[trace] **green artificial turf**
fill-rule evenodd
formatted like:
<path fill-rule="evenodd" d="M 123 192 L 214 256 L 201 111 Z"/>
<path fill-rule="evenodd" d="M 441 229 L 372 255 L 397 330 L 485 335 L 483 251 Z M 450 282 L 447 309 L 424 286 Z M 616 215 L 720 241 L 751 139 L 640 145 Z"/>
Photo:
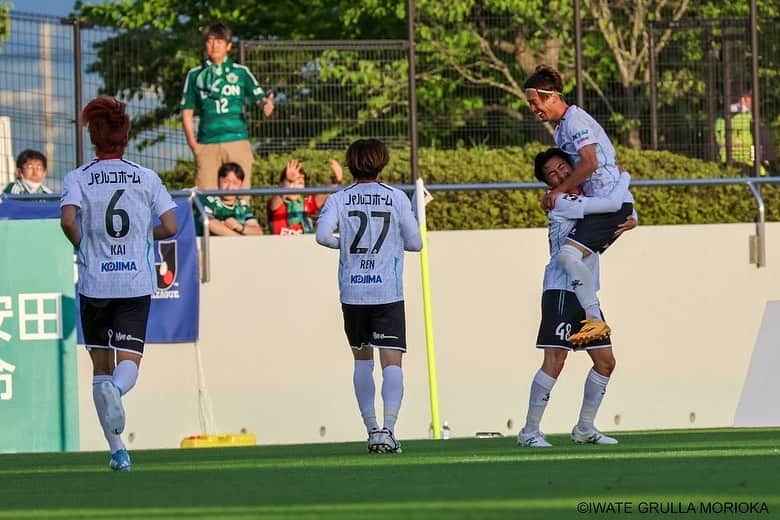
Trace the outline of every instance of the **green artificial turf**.
<path fill-rule="evenodd" d="M 0 518 L 50 517 L 125 518 L 209 517 L 214 518 L 400 518 L 404 519 L 573 518 L 657 517 L 780 518 L 780 429 L 720 429 L 619 433 L 619 446 L 574 446 L 565 435 L 547 437 L 556 447 L 548 449 L 517 448 L 514 438 L 403 441 L 403 455 L 367 455 L 364 443 L 261 446 L 246 448 L 132 451 L 133 469 L 128 474 L 109 471 L 107 453 L 0 454 Z M 731 515 L 727 508 L 744 508 L 741 514 Z M 631 512 L 613 512 L 630 506 Z"/>

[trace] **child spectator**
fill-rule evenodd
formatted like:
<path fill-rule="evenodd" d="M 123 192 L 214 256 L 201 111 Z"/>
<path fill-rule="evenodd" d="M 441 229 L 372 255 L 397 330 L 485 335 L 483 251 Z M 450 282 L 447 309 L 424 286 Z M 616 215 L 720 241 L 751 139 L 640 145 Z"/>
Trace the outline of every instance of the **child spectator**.
<path fill-rule="evenodd" d="M 219 236 L 254 235 L 261 235 L 263 232 L 249 205 L 240 203 L 235 195 L 227 196 L 201 196 L 200 198 L 208 218 L 210 233 Z M 245 173 L 239 164 L 229 162 L 222 165 L 218 171 L 218 190 L 240 190 L 245 177 Z M 196 218 L 196 229 L 198 234 L 202 234 L 202 225 L 200 219 Z"/>
<path fill-rule="evenodd" d="M 329 194 L 314 194 L 306 196 L 296 193 L 297 194 L 277 195 L 268 200 L 267 209 L 268 220 L 272 235 L 296 235 L 314 232 L 313 217 L 323 206 Z M 306 173 L 300 161 L 292 158 L 287 164 L 280 177 L 280 187 L 294 189 L 305 188 Z M 331 186 L 339 186 L 343 177 L 342 166 L 333 158 L 329 163 L 332 171 Z"/>

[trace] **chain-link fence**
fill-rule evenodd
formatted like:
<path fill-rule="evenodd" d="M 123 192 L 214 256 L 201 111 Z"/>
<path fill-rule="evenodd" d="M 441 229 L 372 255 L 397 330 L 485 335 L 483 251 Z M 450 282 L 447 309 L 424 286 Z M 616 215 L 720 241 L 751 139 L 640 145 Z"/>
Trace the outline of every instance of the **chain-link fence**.
<path fill-rule="evenodd" d="M 179 158 L 192 159 L 180 125 L 177 103 L 186 70 L 181 36 L 145 30 L 126 32 L 103 28 L 74 27 L 74 21 L 13 12 L 10 38 L 0 50 L 0 138 L 0 177 L 9 175 L 13 156 L 26 147 L 41 150 L 50 158 L 50 184 L 57 189 L 62 176 L 77 164 L 77 91 L 81 89 L 81 105 L 102 91 L 125 98 L 132 116 L 155 122 L 154 128 L 134 136 L 126 156 L 158 170 L 171 170 Z M 748 26 L 744 20 L 679 22 L 670 28 L 662 22 L 648 26 L 648 35 L 659 54 L 627 82 L 611 71 L 609 49 L 584 55 L 584 106 L 599 120 L 616 142 L 643 148 L 657 148 L 708 160 L 739 162 L 749 134 L 737 103 L 749 86 L 750 52 Z M 342 150 L 356 136 L 374 136 L 401 148 L 409 143 L 408 49 L 406 41 L 317 42 L 247 41 L 235 45 L 234 59 L 247 65 L 263 86 L 277 92 L 276 111 L 271 119 L 263 118 L 257 106 L 249 108 L 250 135 L 259 153 L 284 153 L 304 147 Z M 521 29 L 507 17 L 479 19 L 478 28 L 487 42 L 498 42 L 493 54 L 463 68 L 455 61 L 448 63 L 445 48 L 432 43 L 418 45 L 419 145 L 441 148 L 481 146 L 498 147 L 552 140 L 524 105 L 521 84 L 533 66 L 517 49 Z M 771 20 L 760 23 L 761 112 L 770 134 L 780 131 L 780 40 L 772 36 L 780 29 L 780 22 Z M 557 64 L 567 78 L 567 100 L 574 102 L 574 66 L 570 40 L 561 40 Z M 584 19 L 584 40 L 593 42 L 602 37 L 593 20 Z M 81 129 L 82 156 L 91 157 L 91 145 Z M 479 67 L 493 71 L 493 76 L 478 76 Z M 148 64 L 150 46 L 159 46 Z M 188 49 L 197 49 L 197 34 Z M 166 75 L 165 89 L 157 80 Z"/>
<path fill-rule="evenodd" d="M 276 107 L 272 118 L 264 120 L 260 106 L 252 107 L 249 115 L 250 133 L 256 140 L 256 150 L 261 154 L 269 152 L 287 152 L 300 148 L 344 149 L 357 137 L 372 136 L 394 146 L 409 146 L 409 114 L 407 41 L 381 41 L 327 42 L 252 41 L 239 42 L 239 58 L 255 75 L 262 87 L 274 89 Z"/>
<path fill-rule="evenodd" d="M 647 85 L 650 103 L 649 143 L 653 147 L 707 160 L 739 166 L 749 171 L 754 158 L 752 119 L 752 99 L 750 27 L 746 20 L 690 21 L 672 24 L 672 36 L 651 64 L 650 79 Z M 780 130 L 780 93 L 777 88 L 780 56 L 776 35 L 780 22 L 769 21 L 761 24 L 759 35 L 759 81 L 762 149 L 759 154 L 766 164 L 767 173 L 776 173 L 771 157 L 776 135 Z M 655 23 L 649 28 L 655 42 L 670 23 Z"/>
<path fill-rule="evenodd" d="M 8 170 L 9 159 L 24 149 L 31 148 L 41 151 L 47 156 L 49 173 L 47 183 L 57 190 L 65 173 L 77 165 L 77 127 L 75 123 L 81 106 L 102 92 L 108 79 L 90 71 L 99 59 L 122 59 L 123 54 L 136 50 L 131 46 L 121 46 L 122 40 L 116 40 L 117 31 L 93 28 L 75 28 L 72 20 L 13 12 L 11 21 L 10 37 L 0 51 L 0 66 L 4 72 L 0 77 L 0 124 L 3 140 L 0 176 L 4 182 L 14 172 Z M 167 139 L 140 150 L 137 145 L 150 137 L 142 134 L 136 137 L 128 150 L 127 157 L 158 169 L 172 169 L 177 159 L 189 153 L 184 138 L 178 128 L 164 128 L 160 131 Z M 141 96 L 135 95 L 128 100 L 129 112 L 134 115 L 152 112 L 160 107 L 157 93 L 152 88 Z M 82 157 L 92 157 L 92 148 L 85 130 L 81 130 Z M 81 91 L 81 103 L 76 100 L 79 87 Z M 135 72 L 126 68 L 124 73 L 129 75 Z"/>

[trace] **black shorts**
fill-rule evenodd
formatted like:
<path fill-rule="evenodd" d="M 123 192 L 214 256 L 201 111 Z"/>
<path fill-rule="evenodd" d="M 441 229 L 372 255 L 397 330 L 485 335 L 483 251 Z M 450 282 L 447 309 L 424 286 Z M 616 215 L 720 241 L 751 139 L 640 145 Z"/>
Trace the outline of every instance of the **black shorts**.
<path fill-rule="evenodd" d="M 627 218 L 633 214 L 633 204 L 629 203 L 624 203 L 619 211 L 613 213 L 595 214 L 586 215 L 583 219 L 578 221 L 575 227 L 570 233 L 567 238 L 588 249 L 593 253 L 603 253 L 616 239 L 615 233 L 619 225 L 623 224 Z"/>
<path fill-rule="evenodd" d="M 92 298 L 80 294 L 80 316 L 85 343 L 88 349 L 96 348 L 111 349 L 131 352 L 143 355 L 144 346 L 151 301 L 151 295 L 129 298 Z"/>
<path fill-rule="evenodd" d="M 581 327 L 581 321 L 585 319 L 585 313 L 573 292 L 560 290 L 545 290 L 542 295 L 542 317 L 537 339 L 537 348 L 557 348 L 569 350 L 586 350 L 611 347 L 611 338 L 607 338 L 590 343 L 584 347 L 572 347 L 568 340 L 571 335 L 579 331 Z"/>
<path fill-rule="evenodd" d="M 383 348 L 406 352 L 405 325 L 405 309 L 403 300 L 393 303 L 373 305 L 355 305 L 342 303 L 342 308 L 344 320 L 344 327 L 351 349 L 359 350 L 364 347 Z"/>

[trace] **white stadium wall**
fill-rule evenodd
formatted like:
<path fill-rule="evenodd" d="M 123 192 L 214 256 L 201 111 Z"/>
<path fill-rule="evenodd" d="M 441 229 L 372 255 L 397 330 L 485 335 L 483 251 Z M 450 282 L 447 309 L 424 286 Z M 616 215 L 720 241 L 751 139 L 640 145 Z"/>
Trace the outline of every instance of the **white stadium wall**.
<path fill-rule="evenodd" d="M 732 426 L 740 415 L 739 425 L 780 424 L 776 391 L 771 395 L 744 384 L 765 311 L 770 300 L 780 300 L 780 224 L 767 224 L 767 267 L 759 269 L 748 263 L 748 236 L 755 231 L 751 224 L 641 227 L 625 236 L 603 257 L 600 296 L 613 333 L 617 365 L 596 423 L 606 431 L 647 429 Z M 263 237 L 212 238 L 211 282 L 202 286 L 200 340 L 206 384 L 218 433 L 253 432 L 260 444 L 360 440 L 365 436 L 352 389 L 352 363 L 343 332 L 336 280 L 337 252 L 317 246 L 312 237 Z M 428 233 L 441 418 L 449 423 L 453 436 L 472 436 L 479 430 L 515 435 L 525 417 L 530 381 L 543 356 L 534 346 L 540 314 L 541 278 L 548 254 L 545 229 Z M 196 359 L 193 344 L 147 346 L 138 384 L 126 398 L 129 449 L 176 447 L 183 437 L 200 432 Z M 400 438 L 425 438 L 429 432 L 430 415 L 419 261 L 419 254 L 406 254 L 407 339 L 410 351 L 404 359 L 406 391 L 397 430 Z M 587 354 L 572 354 L 552 394 L 542 427 L 548 433 L 569 431 L 576 420 L 589 361 Z M 83 450 L 105 450 L 105 441 L 96 421 L 91 395 L 89 358 L 83 350 L 79 354 L 80 443 Z M 765 348 L 753 364 L 765 359 L 780 366 L 778 328 L 766 326 Z M 736 414 L 740 398 L 750 400 L 750 413 Z M 779 366 L 751 369 L 751 373 L 777 373 Z M 380 389 L 377 385 L 377 413 L 381 416 Z"/>

